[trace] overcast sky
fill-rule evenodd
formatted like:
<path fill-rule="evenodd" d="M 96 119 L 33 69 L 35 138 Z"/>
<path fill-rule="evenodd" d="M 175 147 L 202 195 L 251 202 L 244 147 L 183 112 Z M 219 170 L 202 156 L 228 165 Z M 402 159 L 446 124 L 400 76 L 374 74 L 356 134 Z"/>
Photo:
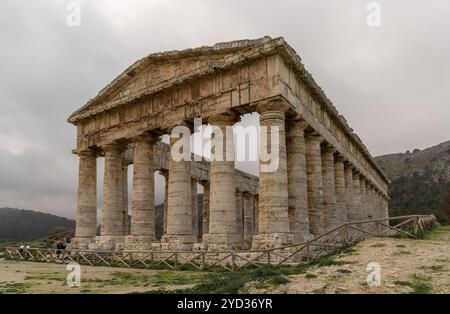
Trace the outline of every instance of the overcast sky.
<path fill-rule="evenodd" d="M 81 27 L 69 27 L 66 22 L 70 0 L 3 0 L 0 4 L 0 207 L 16 207 L 49 212 L 68 217 L 74 217 L 78 160 L 70 152 L 75 146 L 75 127 L 66 122 L 67 116 L 83 105 L 101 89 L 137 59 L 154 52 L 194 47 L 232 40 L 261 37 L 267 35 L 274 37 L 283 36 L 301 57 L 306 67 L 373 154 L 377 155 L 428 147 L 450 139 L 450 4 L 448 0 L 393 0 L 378 1 L 381 7 L 381 27 L 368 27 L 366 5 L 371 1 L 359 0 L 317 0 L 265 1 L 258 0 L 188 1 L 101 0 L 75 1 L 81 4 Z M 158 178 L 157 202 L 161 201 L 162 181 Z"/>

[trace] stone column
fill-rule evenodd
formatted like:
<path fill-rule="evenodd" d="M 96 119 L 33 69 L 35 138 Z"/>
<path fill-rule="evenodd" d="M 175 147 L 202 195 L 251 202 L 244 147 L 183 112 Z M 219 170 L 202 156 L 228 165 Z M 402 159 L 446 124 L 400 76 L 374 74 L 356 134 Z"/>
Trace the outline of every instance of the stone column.
<path fill-rule="evenodd" d="M 340 225 L 346 222 L 347 220 L 346 202 L 345 193 L 346 192 L 345 185 L 344 159 L 342 156 L 336 156 L 334 161 L 335 161 L 334 167 L 335 179 L 335 186 L 336 202 L 337 220 L 337 224 Z"/>
<path fill-rule="evenodd" d="M 286 146 L 287 151 L 288 195 L 289 220 L 290 230 L 294 237 L 294 242 L 302 242 L 308 239 L 309 235 L 309 217 L 307 193 L 307 178 L 306 167 L 305 144 L 304 131 L 308 125 L 305 121 L 295 120 L 287 123 L 288 127 L 287 131 Z"/>
<path fill-rule="evenodd" d="M 367 204 L 366 185 L 366 180 L 364 176 L 362 174 L 360 177 L 360 193 L 361 203 L 360 216 L 359 214 L 360 220 L 367 220 Z"/>
<path fill-rule="evenodd" d="M 254 229 L 254 197 L 251 193 L 247 192 L 245 192 L 243 196 L 244 196 L 243 208 L 244 214 L 243 213 L 244 219 L 244 228 L 243 233 L 244 241 L 246 248 L 249 248 L 253 239 Z"/>
<path fill-rule="evenodd" d="M 238 232 L 237 232 L 239 244 L 242 246 L 242 245 L 244 238 L 244 220 L 243 199 L 243 192 L 237 189 L 236 190 L 236 209 Z"/>
<path fill-rule="evenodd" d="M 203 211 L 202 220 L 203 224 L 202 229 L 202 238 L 203 240 L 203 236 L 209 233 L 209 229 L 210 211 L 210 185 L 208 181 L 204 181 L 203 183 L 202 181 L 203 191 Z"/>
<path fill-rule="evenodd" d="M 128 235 L 130 230 L 129 229 L 129 223 L 128 210 L 129 212 L 128 203 L 128 162 L 123 157 L 123 166 L 122 171 L 123 179 L 122 177 L 123 195 L 123 213 L 122 211 L 123 217 L 123 227 L 124 235 Z"/>
<path fill-rule="evenodd" d="M 346 163 L 344 164 L 345 184 L 345 195 L 346 211 L 347 215 L 345 223 L 346 222 L 350 222 L 351 220 L 352 215 L 353 211 L 353 167 L 350 163 Z"/>
<path fill-rule="evenodd" d="M 321 152 L 321 147 L 322 137 L 314 134 L 306 136 L 306 157 L 307 173 L 308 195 L 309 215 L 310 233 L 317 236 L 324 232 L 324 214 L 323 191 L 322 169 Z"/>
<path fill-rule="evenodd" d="M 254 235 L 260 234 L 259 233 L 259 194 L 258 194 L 254 196 Z"/>
<path fill-rule="evenodd" d="M 192 203 L 191 180 L 191 160 L 185 160 L 175 161 L 172 157 L 171 151 L 173 146 L 179 139 L 170 136 L 168 173 L 169 171 L 168 190 L 167 228 L 167 232 L 162 238 L 162 245 L 163 249 L 176 250 L 192 250 L 192 245 L 195 241 L 192 231 Z M 183 153 L 180 148 L 180 153 Z"/>
<path fill-rule="evenodd" d="M 368 186 L 366 186 L 368 197 L 368 203 L 367 214 L 369 219 L 375 219 L 376 217 L 376 215 L 374 209 L 374 204 L 373 187 L 371 183 L 370 182 Z"/>
<path fill-rule="evenodd" d="M 192 218 L 192 231 L 194 238 L 197 243 L 199 236 L 199 229 L 198 218 L 199 220 L 198 213 L 198 208 L 197 187 L 197 180 L 195 179 L 191 179 L 191 188 L 192 196 L 191 200 Z"/>
<path fill-rule="evenodd" d="M 212 155 L 210 166 L 210 203 L 209 232 L 204 241 L 208 245 L 208 249 L 234 249 L 239 247 L 239 241 L 237 219 L 235 187 L 236 183 L 235 178 L 234 143 L 232 129 L 226 126 L 233 126 L 236 119 L 234 115 L 228 114 L 222 114 L 210 118 L 208 122 L 214 127 L 217 128 L 216 133 L 220 128 L 222 137 L 218 134 L 213 133 L 211 141 Z M 221 157 L 219 153 L 220 151 L 219 145 L 222 140 L 222 147 L 223 153 Z"/>
<path fill-rule="evenodd" d="M 322 169 L 323 191 L 324 213 L 324 231 L 327 231 L 337 226 L 337 210 L 336 205 L 335 182 L 334 155 L 336 151 L 333 147 L 325 146 L 322 150 Z"/>
<path fill-rule="evenodd" d="M 104 188 L 103 195 L 103 204 L 102 217 L 101 236 L 108 236 L 112 237 L 123 236 L 123 174 L 122 165 L 123 167 L 122 155 L 124 148 L 118 144 L 108 144 L 103 147 L 105 154 Z M 109 241 L 109 239 L 101 239 L 104 240 Z"/>
<path fill-rule="evenodd" d="M 162 170 L 161 169 L 160 174 L 164 176 L 165 180 L 165 186 L 164 199 L 163 226 L 163 235 L 167 234 L 167 228 L 168 202 L 168 186 L 169 180 L 168 171 L 164 170 Z"/>
<path fill-rule="evenodd" d="M 91 150 L 85 150 L 77 153 L 79 157 L 79 166 L 78 187 L 77 198 L 76 221 L 75 239 L 72 241 L 74 248 L 81 249 L 87 249 L 89 244 L 93 242 L 97 232 L 97 197 L 96 193 L 97 183 L 97 169 L 95 153 Z"/>
<path fill-rule="evenodd" d="M 360 176 L 359 172 L 355 170 L 353 173 L 353 210 L 351 213 L 350 221 L 355 221 L 360 220 L 361 205 L 360 192 L 360 182 L 359 178 Z"/>
<path fill-rule="evenodd" d="M 133 177 L 132 200 L 131 229 L 130 235 L 127 239 L 127 249 L 134 250 L 150 250 L 151 244 L 155 239 L 154 189 L 154 177 L 153 144 L 158 138 L 147 134 L 135 138 Z"/>
<path fill-rule="evenodd" d="M 259 233 L 253 239 L 253 248 L 267 248 L 289 244 L 293 242 L 293 236 L 290 232 L 288 205 L 288 183 L 286 153 L 285 118 L 285 114 L 289 108 L 289 104 L 283 101 L 278 100 L 274 101 L 269 101 L 258 105 L 257 110 L 260 114 L 261 136 L 260 150 L 264 153 L 274 153 L 275 156 L 271 156 L 269 161 L 260 161 L 259 186 L 259 218 L 258 225 Z M 278 143 L 273 143 L 274 149 L 278 148 L 278 155 L 272 150 L 272 132 L 276 136 L 278 132 Z"/>

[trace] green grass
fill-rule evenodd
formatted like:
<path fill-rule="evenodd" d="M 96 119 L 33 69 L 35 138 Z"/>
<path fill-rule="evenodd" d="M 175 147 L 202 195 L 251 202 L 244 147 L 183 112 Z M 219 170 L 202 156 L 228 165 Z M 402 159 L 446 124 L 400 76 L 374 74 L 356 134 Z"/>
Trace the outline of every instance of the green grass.
<path fill-rule="evenodd" d="M 394 284 L 398 286 L 406 286 L 411 288 L 412 290 L 411 294 L 428 294 L 432 293 L 433 288 L 427 279 L 421 278 L 415 275 L 413 276 L 412 277 L 412 281 L 402 281 L 400 280 L 394 281 Z"/>
<path fill-rule="evenodd" d="M 336 271 L 340 273 L 348 274 L 352 272 L 351 270 L 345 269 L 337 269 Z"/>

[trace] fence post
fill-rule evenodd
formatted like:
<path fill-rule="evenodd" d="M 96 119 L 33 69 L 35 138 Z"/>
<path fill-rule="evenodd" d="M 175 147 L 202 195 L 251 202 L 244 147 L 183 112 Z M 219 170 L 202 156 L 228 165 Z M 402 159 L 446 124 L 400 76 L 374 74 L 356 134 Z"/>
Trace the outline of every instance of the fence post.
<path fill-rule="evenodd" d="M 235 270 L 235 265 L 236 267 L 235 262 L 235 251 L 232 251 L 232 265 L 231 265 L 233 273 Z"/>

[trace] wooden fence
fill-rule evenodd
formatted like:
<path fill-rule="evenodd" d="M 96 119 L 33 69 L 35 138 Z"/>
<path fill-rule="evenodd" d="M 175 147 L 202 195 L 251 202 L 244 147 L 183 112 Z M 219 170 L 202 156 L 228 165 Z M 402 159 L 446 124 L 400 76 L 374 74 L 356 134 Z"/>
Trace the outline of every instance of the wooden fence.
<path fill-rule="evenodd" d="M 397 235 L 414 238 L 432 227 L 437 219 L 432 215 L 412 215 L 408 216 L 393 217 L 388 219 L 373 219 L 346 223 L 308 241 L 292 245 L 263 250 L 231 251 L 145 251 L 134 252 L 77 250 L 64 250 L 58 251 L 54 249 L 24 246 L 20 247 L 6 247 L 4 255 L 6 259 L 22 260 L 55 263 L 63 263 L 76 262 L 84 265 L 133 268 L 167 268 L 177 270 L 192 268 L 202 270 L 211 267 L 218 266 L 230 271 L 234 271 L 246 267 L 260 267 L 264 265 L 270 265 L 276 267 L 284 265 L 295 265 L 313 262 L 324 255 L 334 253 L 367 237 L 382 237 L 388 235 Z"/>

